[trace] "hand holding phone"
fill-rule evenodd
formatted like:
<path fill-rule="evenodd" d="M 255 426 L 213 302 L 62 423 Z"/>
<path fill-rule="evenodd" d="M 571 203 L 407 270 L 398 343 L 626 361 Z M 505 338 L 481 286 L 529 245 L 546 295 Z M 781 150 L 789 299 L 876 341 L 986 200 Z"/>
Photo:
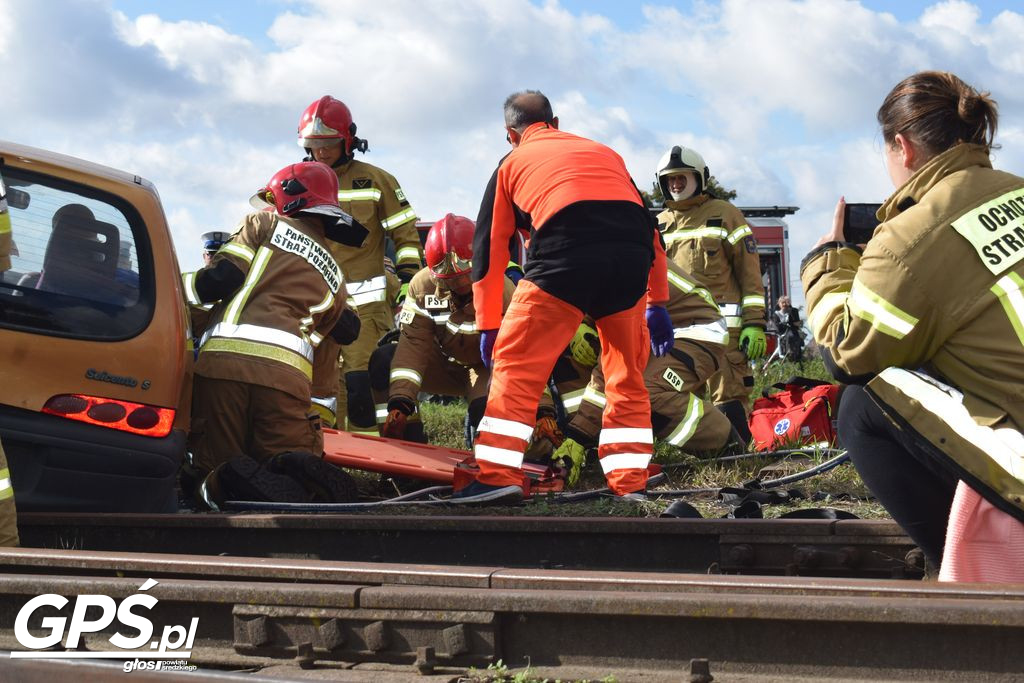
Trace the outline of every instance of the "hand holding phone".
<path fill-rule="evenodd" d="M 845 242 L 859 245 L 866 244 L 871 238 L 875 229 L 879 224 L 876 214 L 881 205 L 876 203 L 846 203 L 843 218 L 843 233 Z"/>

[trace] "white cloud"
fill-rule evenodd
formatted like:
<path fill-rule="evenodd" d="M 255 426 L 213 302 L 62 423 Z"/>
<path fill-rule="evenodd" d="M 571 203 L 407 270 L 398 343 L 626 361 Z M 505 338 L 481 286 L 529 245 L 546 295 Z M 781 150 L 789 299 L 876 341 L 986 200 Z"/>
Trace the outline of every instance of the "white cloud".
<path fill-rule="evenodd" d="M 884 94 L 903 76 L 924 68 L 950 68 L 999 99 L 1003 119 L 997 163 L 1008 170 L 1024 171 L 1024 99 L 1018 86 L 1024 67 L 1024 14 L 1006 10 L 984 24 L 977 7 L 961 0 L 938 1 L 910 23 L 847 0 L 729 0 L 697 3 L 687 12 L 661 4 L 644 5 L 639 27 L 625 31 L 598 14 L 573 15 L 557 2 L 440 0 L 430 2 L 298 0 L 270 22 L 266 37 L 246 36 L 200 20 L 170 21 L 154 13 L 132 18 L 112 9 L 109 0 L 28 3 L 0 0 L 0 62 L 7 92 L 0 136 L 96 160 L 146 176 L 160 189 L 184 266 L 198 266 L 198 234 L 232 225 L 247 208 L 248 194 L 280 167 L 302 155 L 294 140 L 297 118 L 307 104 L 327 92 L 347 101 L 372 150 L 364 159 L 395 173 L 423 218 L 437 218 L 448 210 L 475 216 L 482 189 L 506 147 L 500 105 L 509 91 L 538 87 L 552 98 L 564 128 L 608 143 L 622 155 L 641 189 L 650 187 L 658 158 L 675 143 L 700 150 L 723 185 L 739 190 L 741 204 L 794 204 L 803 207 L 790 221 L 795 260 L 826 229 L 837 196 L 879 201 L 889 192 L 873 115 Z"/>

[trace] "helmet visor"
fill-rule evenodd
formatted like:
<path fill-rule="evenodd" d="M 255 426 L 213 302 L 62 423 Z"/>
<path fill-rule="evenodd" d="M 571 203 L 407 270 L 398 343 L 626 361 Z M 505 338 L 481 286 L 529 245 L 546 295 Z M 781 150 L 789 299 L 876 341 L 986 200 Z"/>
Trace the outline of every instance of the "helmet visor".
<path fill-rule="evenodd" d="M 319 137 L 299 138 L 299 145 L 304 148 L 312 149 L 335 146 L 342 143 L 342 136 L 330 137 L 329 138 Z"/>
<path fill-rule="evenodd" d="M 432 273 L 437 277 L 442 279 L 455 277 L 471 270 L 472 266 L 471 260 L 467 259 L 461 259 L 454 251 L 450 251 L 442 257 L 440 261 L 430 267 Z"/>

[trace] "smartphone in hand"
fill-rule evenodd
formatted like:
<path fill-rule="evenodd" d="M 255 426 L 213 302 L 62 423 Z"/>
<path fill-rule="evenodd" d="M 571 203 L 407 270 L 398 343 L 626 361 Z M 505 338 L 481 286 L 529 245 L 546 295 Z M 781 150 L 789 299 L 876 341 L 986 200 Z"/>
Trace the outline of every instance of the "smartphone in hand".
<path fill-rule="evenodd" d="M 864 244 L 868 242 L 879 223 L 876 214 L 881 205 L 876 203 L 846 203 L 844 213 L 844 242 L 858 244 Z"/>

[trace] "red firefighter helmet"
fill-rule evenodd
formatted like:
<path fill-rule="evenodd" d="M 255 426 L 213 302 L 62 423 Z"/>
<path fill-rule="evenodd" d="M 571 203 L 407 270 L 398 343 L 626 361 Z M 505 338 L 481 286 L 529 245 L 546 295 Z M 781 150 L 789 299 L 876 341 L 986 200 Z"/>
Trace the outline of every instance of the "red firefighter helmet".
<path fill-rule="evenodd" d="M 341 142 L 343 147 L 343 156 L 350 156 L 359 145 L 355 134 L 357 129 L 349 109 L 344 103 L 330 96 L 324 96 L 309 105 L 302 114 L 298 127 L 298 145 L 308 150 L 331 145 Z"/>
<path fill-rule="evenodd" d="M 441 279 L 449 279 L 468 273 L 471 269 L 471 261 L 473 253 L 473 238 L 475 230 L 475 222 L 468 218 L 448 213 L 445 217 L 435 223 L 429 231 L 425 245 L 425 260 L 433 275 Z"/>
<path fill-rule="evenodd" d="M 337 176 L 331 168 L 321 162 L 301 162 L 287 166 L 274 174 L 265 187 L 256 192 L 249 201 L 252 206 L 259 209 L 270 207 L 276 210 L 279 215 L 290 216 L 300 212 L 317 213 L 339 217 L 348 217 L 341 209 L 337 198 L 339 185 Z"/>

